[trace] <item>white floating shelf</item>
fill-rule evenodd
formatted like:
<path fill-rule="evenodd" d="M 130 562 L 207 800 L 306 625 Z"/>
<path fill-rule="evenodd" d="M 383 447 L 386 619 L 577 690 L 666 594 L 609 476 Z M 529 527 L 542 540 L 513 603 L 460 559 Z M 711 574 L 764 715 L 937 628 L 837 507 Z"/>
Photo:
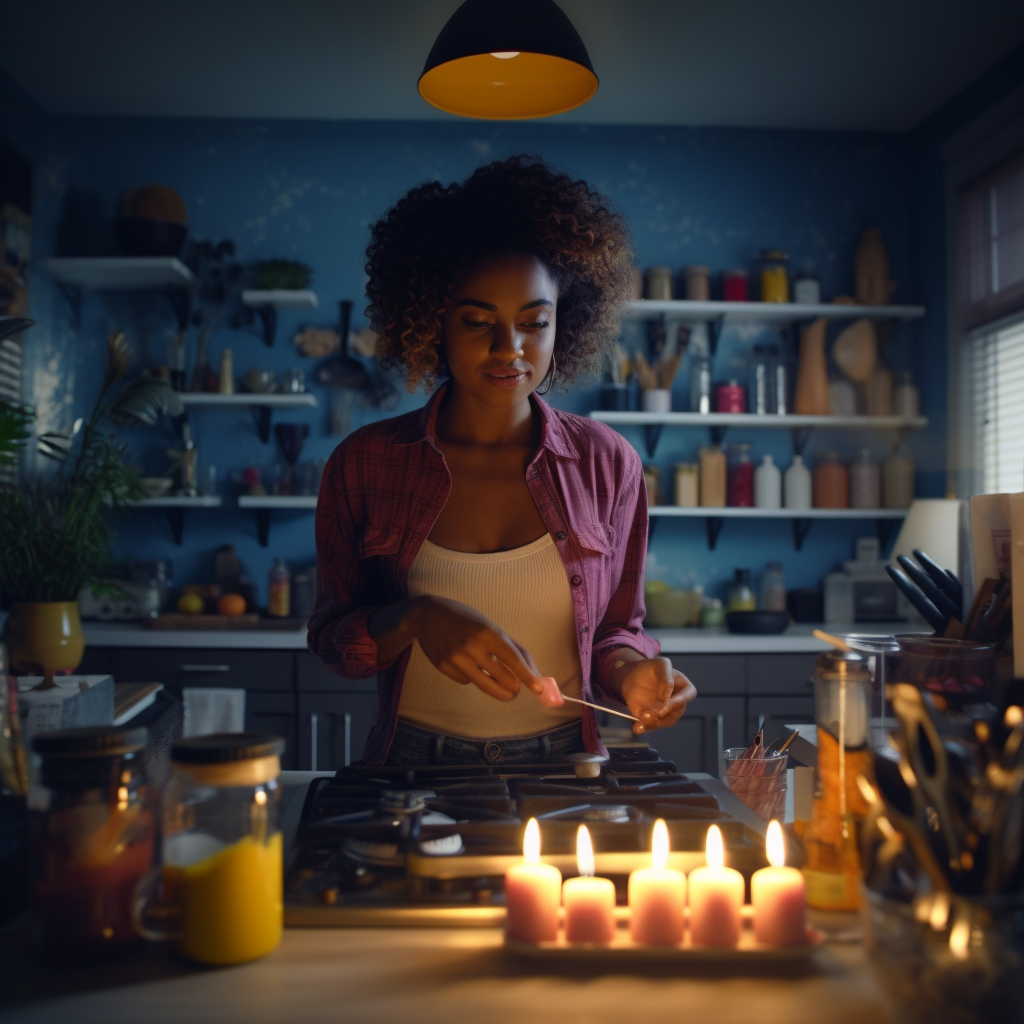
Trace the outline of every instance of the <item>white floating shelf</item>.
<path fill-rule="evenodd" d="M 256 496 L 246 496 L 238 497 L 238 507 L 245 509 L 302 509 L 315 510 L 317 503 L 317 496 L 280 495 Z"/>
<path fill-rule="evenodd" d="M 649 516 L 705 518 L 756 518 L 789 519 L 834 519 L 857 520 L 902 519 L 907 515 L 907 509 L 878 508 L 874 509 L 837 509 L 819 508 L 797 509 L 790 508 L 770 509 L 751 507 L 686 507 L 658 505 L 649 507 Z"/>
<path fill-rule="evenodd" d="M 139 501 L 131 503 L 134 507 L 149 508 L 172 509 L 207 508 L 220 508 L 223 504 L 223 498 L 216 496 L 167 496 L 143 499 Z"/>
<path fill-rule="evenodd" d="M 824 303 L 815 304 L 669 300 L 633 300 L 626 305 L 625 318 L 631 320 L 642 320 L 657 316 L 663 316 L 687 322 L 749 322 L 756 321 L 780 323 L 823 317 L 834 320 L 851 320 L 861 318 L 877 320 L 910 320 L 925 316 L 925 307 L 914 305 L 870 306 Z"/>
<path fill-rule="evenodd" d="M 48 261 L 48 270 L 57 281 L 88 290 L 142 290 L 190 288 L 194 281 L 194 276 L 187 266 L 175 257 L 97 257 L 93 258 L 53 258 Z"/>
<path fill-rule="evenodd" d="M 315 395 L 308 393 L 242 393 L 226 395 L 215 393 L 193 392 L 181 392 L 180 397 L 184 406 L 207 407 L 258 407 L 279 409 L 286 408 L 315 408 L 318 403 Z"/>
<path fill-rule="evenodd" d="M 927 417 L 878 416 L 788 415 L 677 412 L 667 413 L 595 410 L 588 414 L 589 418 L 613 425 L 664 426 L 741 427 L 784 429 L 798 429 L 811 427 L 873 429 L 925 429 L 928 425 Z"/>
<path fill-rule="evenodd" d="M 241 296 L 243 304 L 252 307 L 260 307 L 271 306 L 278 310 L 318 308 L 318 298 L 315 292 L 308 290 L 292 290 L 278 289 L 276 290 L 244 290 Z"/>

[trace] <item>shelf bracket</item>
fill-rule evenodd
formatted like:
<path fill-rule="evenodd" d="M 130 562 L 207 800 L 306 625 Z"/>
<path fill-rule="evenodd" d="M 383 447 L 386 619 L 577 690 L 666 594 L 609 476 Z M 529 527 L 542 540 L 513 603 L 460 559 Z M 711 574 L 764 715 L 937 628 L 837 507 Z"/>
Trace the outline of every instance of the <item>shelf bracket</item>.
<path fill-rule="evenodd" d="M 712 320 L 708 321 L 709 357 L 713 360 L 716 356 L 718 344 L 721 336 L 724 325 L 724 316 L 720 316 Z"/>
<path fill-rule="evenodd" d="M 654 424 L 645 426 L 645 440 L 648 457 L 653 459 L 663 428 L 663 424 Z"/>
<path fill-rule="evenodd" d="M 261 547 L 267 547 L 269 542 L 269 538 L 271 514 L 271 509 L 267 508 L 254 509 L 256 521 L 258 539 Z"/>
<path fill-rule="evenodd" d="M 813 521 L 808 518 L 798 518 L 793 520 L 793 526 L 794 546 L 796 551 L 800 551 L 802 547 Z"/>
<path fill-rule="evenodd" d="M 253 409 L 253 415 L 256 422 L 257 430 L 259 437 L 264 444 L 269 443 L 272 411 L 269 406 L 258 406 Z"/>
<path fill-rule="evenodd" d="M 167 508 L 165 511 L 175 545 L 179 547 L 182 546 L 183 540 L 185 512 L 185 508 Z"/>
<path fill-rule="evenodd" d="M 267 347 L 273 347 L 275 339 L 278 320 L 278 316 L 276 308 L 272 304 L 268 303 L 255 307 L 255 311 L 260 320 L 262 328 L 262 335 L 264 343 Z"/>
<path fill-rule="evenodd" d="M 728 430 L 728 426 L 712 426 L 710 429 L 710 436 L 713 444 L 718 445 L 723 442 L 727 434 Z"/>
<path fill-rule="evenodd" d="M 808 442 L 813 429 L 812 427 L 793 427 L 790 432 L 791 434 L 793 454 L 802 454 L 804 448 Z"/>
<path fill-rule="evenodd" d="M 709 516 L 706 521 L 707 529 L 708 544 L 711 551 L 715 550 L 718 539 L 725 521 L 724 517 Z"/>

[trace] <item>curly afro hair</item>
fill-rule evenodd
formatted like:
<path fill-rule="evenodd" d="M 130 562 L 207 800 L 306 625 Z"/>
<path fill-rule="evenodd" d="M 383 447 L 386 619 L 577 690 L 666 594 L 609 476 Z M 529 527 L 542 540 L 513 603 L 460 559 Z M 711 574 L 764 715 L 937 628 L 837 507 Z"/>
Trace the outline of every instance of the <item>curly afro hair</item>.
<path fill-rule="evenodd" d="M 522 155 L 480 167 L 461 184 L 426 183 L 410 190 L 373 227 L 367 254 L 367 315 L 378 336 L 377 351 L 383 365 L 404 371 L 411 392 L 423 383 L 429 387 L 448 375 L 442 347 L 442 319 L 456 281 L 463 272 L 488 260 L 511 254 L 537 257 L 558 284 L 555 353 L 558 382 L 571 382 L 597 371 L 618 336 L 620 312 L 632 285 L 633 252 L 625 222 L 586 182 L 552 170 L 540 158 Z"/>

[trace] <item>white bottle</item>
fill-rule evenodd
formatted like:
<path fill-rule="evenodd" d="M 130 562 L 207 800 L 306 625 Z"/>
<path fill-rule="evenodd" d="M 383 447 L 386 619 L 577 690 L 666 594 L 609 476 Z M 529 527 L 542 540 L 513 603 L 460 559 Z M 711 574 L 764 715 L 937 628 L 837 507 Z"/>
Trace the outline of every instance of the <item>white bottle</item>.
<path fill-rule="evenodd" d="M 779 468 L 775 465 L 771 454 L 765 454 L 761 464 L 757 467 L 754 477 L 754 503 L 757 508 L 766 508 L 775 509 L 781 507 L 782 476 Z"/>
<path fill-rule="evenodd" d="M 784 481 L 785 508 L 810 508 L 812 504 L 812 480 L 810 471 L 804 463 L 800 454 L 795 454 L 791 465 L 786 469 Z"/>

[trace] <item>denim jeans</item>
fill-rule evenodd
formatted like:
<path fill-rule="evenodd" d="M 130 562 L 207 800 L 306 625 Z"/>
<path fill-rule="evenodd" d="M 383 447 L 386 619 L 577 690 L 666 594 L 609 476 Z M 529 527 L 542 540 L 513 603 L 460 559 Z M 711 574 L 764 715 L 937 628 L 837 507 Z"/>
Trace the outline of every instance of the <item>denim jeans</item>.
<path fill-rule="evenodd" d="M 582 722 L 575 721 L 538 736 L 501 738 L 490 740 L 476 740 L 450 736 L 417 727 L 400 718 L 385 764 L 401 766 L 432 765 L 501 765 L 554 763 L 563 761 L 571 754 L 585 751 L 582 734 Z"/>

